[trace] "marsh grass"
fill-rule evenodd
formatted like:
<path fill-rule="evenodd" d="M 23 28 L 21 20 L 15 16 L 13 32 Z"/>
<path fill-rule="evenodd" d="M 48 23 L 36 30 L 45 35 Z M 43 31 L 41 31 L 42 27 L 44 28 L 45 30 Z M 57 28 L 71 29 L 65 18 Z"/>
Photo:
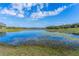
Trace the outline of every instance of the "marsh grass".
<path fill-rule="evenodd" d="M 73 45 L 75 44 L 70 44 L 66 45 L 63 41 L 58 41 L 54 40 L 56 41 L 52 40 L 54 41 L 50 40 L 42 40 L 44 39 L 38 40 L 31 40 L 33 39 L 26 41 L 25 43 L 23 42 L 18 45 L 14 45 L 4 44 L 5 43 L 0 44 L 0 55 L 4 55 L 5 57 L 5 55 L 10 56 L 66 56 L 79 55 L 79 47 L 74 47 Z"/>
<path fill-rule="evenodd" d="M 53 47 L 41 46 L 37 45 L 39 46 L 35 45 L 37 46 L 33 45 L 26 45 L 16 46 L 12 46 L 4 44 L 0 44 L 0 55 L 5 56 L 72 56 L 72 55 L 76 56 L 74 55 L 79 56 L 79 48 L 75 49 L 71 49 L 64 47 Z"/>
<path fill-rule="evenodd" d="M 79 56 L 79 47 L 77 46 L 72 46 L 76 43 L 67 44 L 63 41 L 53 40 L 47 40 L 47 38 L 38 40 L 29 39 L 24 42 L 24 41 L 19 40 L 19 38 L 16 38 L 18 39 L 11 41 L 13 42 L 17 41 L 15 42 L 19 44 L 17 45 L 13 45 L 4 43 L 0 43 L 0 56 L 76 56 L 74 55 Z M 21 41 L 20 42 L 20 43 L 17 42 Z"/>

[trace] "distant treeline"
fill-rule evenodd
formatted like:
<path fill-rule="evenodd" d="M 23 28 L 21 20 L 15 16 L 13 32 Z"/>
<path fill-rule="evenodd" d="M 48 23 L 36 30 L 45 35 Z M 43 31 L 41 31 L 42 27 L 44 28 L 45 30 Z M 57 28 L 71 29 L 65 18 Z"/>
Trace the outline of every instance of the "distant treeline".
<path fill-rule="evenodd" d="M 0 27 L 5 27 L 6 25 L 7 24 L 1 23 L 0 22 Z"/>
<path fill-rule="evenodd" d="M 22 29 L 20 28 L 25 29 L 27 28 L 22 27 L 6 27 L 6 29 Z"/>
<path fill-rule="evenodd" d="M 78 28 L 79 27 L 79 23 L 75 24 L 69 24 L 56 26 L 51 26 L 45 27 L 48 29 L 55 29 L 66 28 Z"/>

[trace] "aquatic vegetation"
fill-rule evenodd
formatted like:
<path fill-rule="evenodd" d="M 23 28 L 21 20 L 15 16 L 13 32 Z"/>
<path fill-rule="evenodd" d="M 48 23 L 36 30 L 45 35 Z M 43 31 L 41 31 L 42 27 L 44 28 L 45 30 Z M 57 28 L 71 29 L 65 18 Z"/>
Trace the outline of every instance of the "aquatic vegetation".
<path fill-rule="evenodd" d="M 64 33 L 56 32 L 46 32 L 45 34 L 52 36 L 59 37 L 64 37 L 67 41 L 67 39 L 70 40 L 79 40 L 79 38 L 76 38 L 72 36 L 73 34 Z"/>
<path fill-rule="evenodd" d="M 38 46 L 28 45 L 16 46 L 12 46 L 4 44 L 0 44 L 0 56 L 74 56 L 72 55 L 77 56 L 79 55 L 79 48 L 75 49 L 71 48 L 71 49 L 64 47 L 54 47 L 50 48 L 52 47 L 42 46 Z"/>

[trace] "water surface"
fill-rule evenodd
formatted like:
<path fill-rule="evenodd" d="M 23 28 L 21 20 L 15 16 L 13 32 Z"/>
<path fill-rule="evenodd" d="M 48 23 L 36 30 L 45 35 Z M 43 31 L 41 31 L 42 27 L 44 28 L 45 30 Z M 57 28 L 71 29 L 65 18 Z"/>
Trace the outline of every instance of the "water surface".
<path fill-rule="evenodd" d="M 28 44 L 31 43 L 29 44 L 44 44 L 49 45 L 47 44 L 51 45 L 55 44 L 53 45 L 57 44 L 60 45 L 67 44 L 65 45 L 70 44 L 71 45 L 78 46 L 79 44 L 79 35 L 68 34 L 64 33 L 52 32 L 51 32 L 44 30 L 23 30 L 25 31 L 11 32 L 0 33 L 0 42 L 2 43 L 6 43 L 11 45 L 15 45 Z M 28 43 L 28 42 L 29 42 L 29 43 Z"/>

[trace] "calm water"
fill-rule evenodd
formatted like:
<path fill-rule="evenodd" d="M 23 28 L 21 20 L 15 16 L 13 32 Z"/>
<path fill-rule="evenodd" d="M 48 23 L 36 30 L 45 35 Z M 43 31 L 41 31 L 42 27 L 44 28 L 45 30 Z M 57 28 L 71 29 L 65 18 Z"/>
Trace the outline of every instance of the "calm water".
<path fill-rule="evenodd" d="M 50 32 L 43 30 L 24 30 L 26 31 L 12 32 L 0 33 L 0 41 L 1 43 L 5 43 L 9 44 L 14 45 L 27 44 L 30 40 L 31 45 L 33 42 L 33 44 L 37 43 L 41 42 L 47 44 L 51 44 L 49 43 L 52 42 L 52 45 L 54 41 L 54 44 L 59 44 L 57 45 L 62 44 L 68 44 L 79 45 L 79 35 L 75 35 L 62 33 L 54 32 Z M 49 42 L 47 41 L 51 41 Z M 42 43 L 40 43 L 40 44 L 41 44 Z"/>

